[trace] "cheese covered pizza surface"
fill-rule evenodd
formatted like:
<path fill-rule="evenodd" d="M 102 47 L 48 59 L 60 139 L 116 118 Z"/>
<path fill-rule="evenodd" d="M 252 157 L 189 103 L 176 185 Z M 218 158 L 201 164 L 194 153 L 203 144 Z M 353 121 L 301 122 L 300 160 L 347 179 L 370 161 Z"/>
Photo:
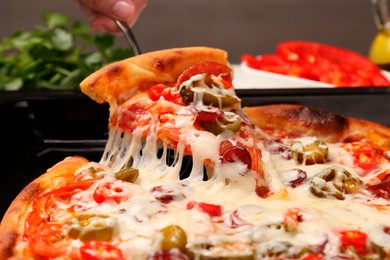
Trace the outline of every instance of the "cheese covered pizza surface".
<path fill-rule="evenodd" d="M 65 158 L 27 186 L 11 204 L 0 225 L 0 259 L 306 259 L 390 259 L 390 131 L 388 127 L 371 122 L 337 115 L 319 109 L 298 105 L 280 104 L 242 108 L 240 98 L 236 96 L 232 82 L 233 74 L 223 50 L 204 47 L 190 47 L 151 52 L 112 64 L 97 71 L 81 83 L 82 91 L 99 103 L 108 102 L 110 106 L 107 145 L 100 161 L 95 163 L 79 156 Z"/>

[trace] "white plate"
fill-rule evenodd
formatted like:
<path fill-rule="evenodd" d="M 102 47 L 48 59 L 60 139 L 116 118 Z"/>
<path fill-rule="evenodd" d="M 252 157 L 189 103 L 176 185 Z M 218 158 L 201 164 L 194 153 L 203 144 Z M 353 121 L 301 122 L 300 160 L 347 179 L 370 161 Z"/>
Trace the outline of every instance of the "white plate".
<path fill-rule="evenodd" d="M 276 88 L 334 88 L 335 86 L 333 85 L 316 81 L 310 80 L 274 73 L 253 69 L 247 66 L 243 63 L 239 64 L 233 65 L 234 74 L 233 83 L 236 89 L 253 89 Z"/>

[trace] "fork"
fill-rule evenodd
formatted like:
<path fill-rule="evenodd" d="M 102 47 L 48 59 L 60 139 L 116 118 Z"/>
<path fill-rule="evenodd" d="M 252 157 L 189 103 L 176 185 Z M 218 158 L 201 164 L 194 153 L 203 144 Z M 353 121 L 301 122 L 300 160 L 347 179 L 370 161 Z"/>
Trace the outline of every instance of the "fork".
<path fill-rule="evenodd" d="M 117 25 L 120 29 L 124 35 L 126 39 L 133 51 L 134 55 L 138 55 L 142 53 L 141 52 L 137 42 L 133 33 L 130 27 L 126 24 L 120 21 L 115 19 L 115 21 Z"/>

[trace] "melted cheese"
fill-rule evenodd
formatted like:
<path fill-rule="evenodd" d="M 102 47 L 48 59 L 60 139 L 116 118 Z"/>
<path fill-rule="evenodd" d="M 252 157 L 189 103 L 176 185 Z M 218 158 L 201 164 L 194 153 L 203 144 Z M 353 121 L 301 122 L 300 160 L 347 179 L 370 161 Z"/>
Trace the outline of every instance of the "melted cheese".
<path fill-rule="evenodd" d="M 100 168 L 103 178 L 88 189 L 75 195 L 72 202 L 79 207 L 81 212 L 95 214 L 106 214 L 116 223 L 117 229 L 113 243 L 118 245 L 128 259 L 145 259 L 150 253 L 160 250 L 162 236 L 159 230 L 170 225 L 178 225 L 184 229 L 188 238 L 188 248 L 204 256 L 215 256 L 250 255 L 254 253 L 258 258 L 264 257 L 270 250 L 277 251 L 305 248 L 309 245 L 315 248 L 323 247 L 322 252 L 330 257 L 337 257 L 340 253 L 340 244 L 337 231 L 346 229 L 359 230 L 368 234 L 369 239 L 387 251 L 390 251 L 390 235 L 384 232 L 384 227 L 390 227 L 389 202 L 366 194 L 346 195 L 344 201 L 333 198 L 319 198 L 309 190 L 313 177 L 331 167 L 344 167 L 353 177 L 360 178 L 361 173 L 354 167 L 352 156 L 338 144 L 328 144 L 329 152 L 328 160 L 325 164 L 302 165 L 280 153 L 272 153 L 260 140 L 256 145 L 261 150 L 264 179 L 271 192 L 281 196 L 273 196 L 263 199 L 256 194 L 256 186 L 259 178 L 256 172 L 246 170 L 246 165 L 240 162 L 219 163 L 219 148 L 222 141 L 232 139 L 232 133 L 228 132 L 216 136 L 211 133 L 194 128 L 189 106 L 185 107 L 176 106 L 175 123 L 170 122 L 165 126 L 180 129 L 179 139 L 173 162 L 167 163 L 170 156 L 167 146 L 159 147 L 157 137 L 159 126 L 158 120 L 152 118 L 147 139 L 143 144 L 141 138 L 143 129 L 137 129 L 130 134 L 126 133 L 115 127 L 110 130 L 108 142 L 100 164 L 92 163 L 79 171 L 82 172 L 89 167 Z M 129 165 L 140 170 L 140 175 L 135 184 L 118 181 L 125 192 L 127 199 L 119 203 L 112 201 L 97 203 L 92 200 L 92 194 L 100 182 L 115 181 L 115 172 Z M 222 216 L 212 216 L 198 209 L 186 209 L 189 201 L 203 202 L 222 206 Z M 301 220 L 292 231 L 285 228 L 284 221 L 286 211 L 292 208 L 299 209 Z M 185 146 L 190 144 L 192 154 L 192 167 L 188 178 L 180 179 L 180 170 L 185 167 Z M 294 168 L 305 172 L 307 178 L 294 188 L 288 184 L 294 177 Z M 204 182 L 204 164 L 209 159 L 213 168 L 208 180 Z M 233 143 L 241 142 L 249 146 L 253 145 L 254 139 L 237 138 Z M 182 84 L 188 84 L 203 78 L 199 75 Z M 298 141 L 309 144 L 314 140 L 310 137 Z M 390 169 L 390 164 L 383 164 L 382 168 Z M 386 206 L 381 210 L 373 204 Z M 285 140 L 284 145 L 288 146 L 291 140 Z M 78 243 L 74 241 L 73 246 L 78 247 Z M 160 191 L 156 191 L 154 187 L 159 187 Z M 167 200 L 162 200 L 160 195 Z"/>

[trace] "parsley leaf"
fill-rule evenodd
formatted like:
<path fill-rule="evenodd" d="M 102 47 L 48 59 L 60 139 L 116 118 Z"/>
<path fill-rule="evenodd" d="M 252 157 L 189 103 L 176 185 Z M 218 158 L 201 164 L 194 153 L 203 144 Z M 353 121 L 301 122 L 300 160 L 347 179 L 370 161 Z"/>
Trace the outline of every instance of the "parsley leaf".
<path fill-rule="evenodd" d="M 112 62 L 134 56 L 131 49 L 114 48 L 115 40 L 114 35 L 104 34 L 93 35 L 88 25 L 82 23 L 77 21 L 72 23 L 68 17 L 59 13 L 45 12 L 43 15 L 44 24 L 36 26 L 31 32 L 25 31 L 16 31 L 9 36 L 4 38 L 0 44 L 0 90 L 7 90 L 11 91 L 29 89 L 53 89 L 70 90 L 79 89 L 79 83 L 87 76 L 98 69 Z"/>

